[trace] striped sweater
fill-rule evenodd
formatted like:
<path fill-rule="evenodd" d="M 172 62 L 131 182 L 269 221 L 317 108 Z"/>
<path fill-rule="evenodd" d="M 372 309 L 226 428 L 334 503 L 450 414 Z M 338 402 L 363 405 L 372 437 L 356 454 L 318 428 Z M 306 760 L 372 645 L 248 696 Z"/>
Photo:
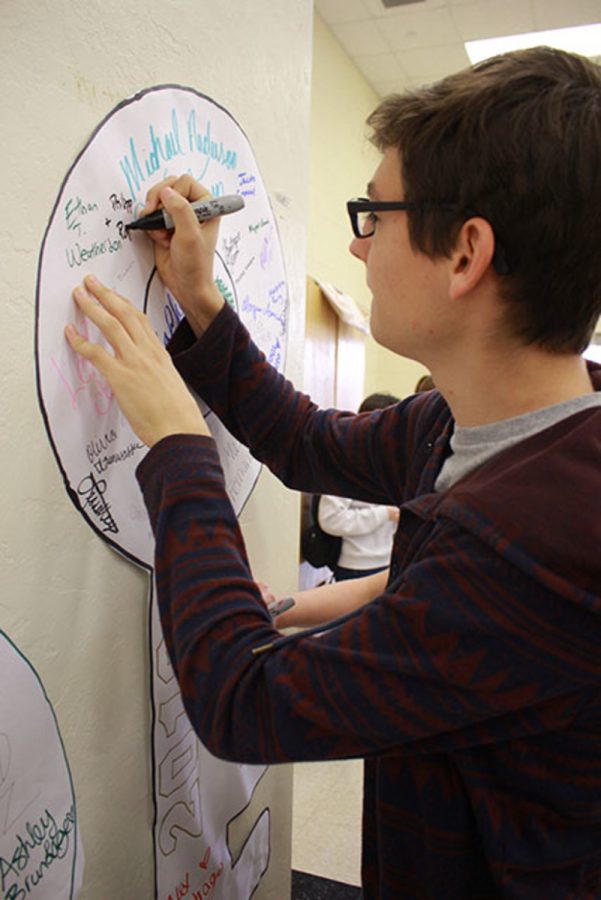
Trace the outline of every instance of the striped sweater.
<path fill-rule="evenodd" d="M 278 635 L 252 579 L 241 533 L 227 496 L 215 444 L 210 438 L 180 435 L 158 442 L 137 470 L 156 538 L 156 573 L 162 628 L 190 720 L 204 744 L 218 757 L 252 764 L 365 757 L 362 880 L 365 900 L 525 898 L 590 900 L 601 896 L 601 409 L 585 410 L 501 453 L 439 495 L 432 488 L 446 454 L 454 420 L 438 392 L 417 395 L 385 410 L 358 416 L 319 410 L 269 365 L 227 305 L 198 343 L 184 322 L 170 347 L 179 371 L 241 441 L 289 487 L 402 507 L 388 586 L 383 596 L 319 634 Z M 601 390 L 601 367 L 590 366 L 596 388 Z M 254 655 L 252 649 L 272 644 L 270 649 Z"/>

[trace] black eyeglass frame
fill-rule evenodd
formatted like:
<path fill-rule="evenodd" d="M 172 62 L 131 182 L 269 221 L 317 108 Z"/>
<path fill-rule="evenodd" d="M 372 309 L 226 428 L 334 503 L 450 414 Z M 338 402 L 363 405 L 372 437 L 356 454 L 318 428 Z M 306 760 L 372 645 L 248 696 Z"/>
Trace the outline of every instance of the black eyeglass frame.
<path fill-rule="evenodd" d="M 445 202 L 430 201 L 421 203 L 406 201 L 377 201 L 366 198 L 354 198 L 346 203 L 353 233 L 358 239 L 364 239 L 373 236 L 375 229 L 367 234 L 361 232 L 358 223 L 358 217 L 360 213 L 383 211 L 420 211 L 437 210 L 455 212 L 470 218 L 476 216 L 481 216 L 476 211 L 468 208 L 463 208 L 456 204 Z M 505 249 L 495 233 L 495 251 L 493 255 L 492 264 L 497 274 L 503 275 L 509 274 L 510 270 Z"/>

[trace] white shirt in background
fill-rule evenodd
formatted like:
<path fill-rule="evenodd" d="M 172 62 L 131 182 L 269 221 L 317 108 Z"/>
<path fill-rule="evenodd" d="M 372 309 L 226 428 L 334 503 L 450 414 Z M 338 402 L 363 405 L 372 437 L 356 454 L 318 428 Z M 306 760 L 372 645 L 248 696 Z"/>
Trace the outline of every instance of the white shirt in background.
<path fill-rule="evenodd" d="M 398 523 L 390 519 L 388 507 L 323 494 L 319 503 L 318 515 L 320 527 L 328 533 L 341 536 L 343 540 L 338 565 L 344 568 L 362 571 L 388 566 L 390 562 L 393 538 Z"/>

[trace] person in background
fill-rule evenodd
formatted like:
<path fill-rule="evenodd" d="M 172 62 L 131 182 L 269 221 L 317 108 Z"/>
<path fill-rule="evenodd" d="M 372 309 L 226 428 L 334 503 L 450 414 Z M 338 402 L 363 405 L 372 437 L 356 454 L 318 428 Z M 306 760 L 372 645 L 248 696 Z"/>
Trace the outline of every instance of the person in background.
<path fill-rule="evenodd" d="M 373 600 L 384 591 L 388 577 L 388 565 L 375 575 L 363 573 L 361 577 L 354 578 L 352 587 L 345 584 L 342 588 L 332 583 L 322 584 L 306 590 L 294 592 L 286 597 L 276 597 L 265 583 L 258 583 L 265 603 L 273 604 L 282 603 L 290 599 L 292 604 L 286 603 L 286 611 L 274 617 L 274 622 L 278 628 L 304 628 L 330 624 L 335 619 L 360 608 Z M 370 408 L 383 408 L 399 401 L 391 394 L 374 394 L 365 400 L 360 408 L 360 412 L 366 411 L 365 404 L 369 401 L 378 404 Z M 433 390 L 435 386 L 431 374 L 425 374 L 419 378 L 414 389 L 416 393 Z"/>
<path fill-rule="evenodd" d="M 353 585 L 341 588 L 331 583 L 322 584 L 309 589 L 295 592 L 285 597 L 276 597 L 266 584 L 258 582 L 264 601 L 269 604 L 286 603 L 286 611 L 273 617 L 277 627 L 283 629 L 295 627 L 310 627 L 329 624 L 333 620 L 365 605 L 373 600 L 385 589 L 388 576 L 388 561 L 385 567 L 374 575 L 363 572 L 361 576 L 353 579 Z M 362 402 L 359 412 L 364 412 L 370 409 L 383 408 L 399 401 L 392 394 L 373 394 Z M 430 373 L 420 377 L 415 388 L 416 393 L 434 389 L 435 385 Z M 293 603 L 287 604 L 289 598 Z"/>
<path fill-rule="evenodd" d="M 154 234 L 157 271 L 187 314 L 166 352 L 143 313 L 90 276 L 73 292 L 77 304 L 113 348 L 113 354 L 67 326 L 69 344 L 103 373 L 138 437 L 151 448 L 136 471 L 155 536 L 155 572 L 162 629 L 188 717 L 204 745 L 219 758 L 262 764 L 361 757 L 365 760 L 362 862 L 363 900 L 591 899 L 601 897 L 601 366 L 582 358 L 601 311 L 601 68 L 587 59 L 546 47 L 500 55 L 429 85 L 383 99 L 368 121 L 382 157 L 363 198 L 348 201 L 353 255 L 364 264 L 372 299 L 371 330 L 375 339 L 399 355 L 416 360 L 431 372 L 437 387 L 365 416 L 319 409 L 269 364 L 213 282 L 218 222 L 199 224 L 189 203 L 209 194 L 189 176 L 171 179 L 148 192 L 147 213 L 163 204 L 174 220 L 175 232 Z M 255 583 L 214 443 L 186 380 L 232 432 L 290 488 L 401 507 L 388 580 L 381 594 L 327 628 L 280 635 Z"/>
<path fill-rule="evenodd" d="M 375 574 L 389 568 L 393 539 L 399 518 L 399 507 L 376 505 L 357 500 L 329 495 L 321 495 L 318 506 L 318 523 L 325 532 L 342 538 L 340 556 L 334 570 L 334 579 L 338 582 Z M 399 398 L 387 393 L 374 393 L 365 398 L 359 408 L 359 413 L 369 412 L 399 403 Z"/>
<path fill-rule="evenodd" d="M 415 389 L 415 393 L 427 391 L 435 389 L 435 385 L 432 376 L 429 374 L 425 374 L 419 378 L 416 384 Z"/>

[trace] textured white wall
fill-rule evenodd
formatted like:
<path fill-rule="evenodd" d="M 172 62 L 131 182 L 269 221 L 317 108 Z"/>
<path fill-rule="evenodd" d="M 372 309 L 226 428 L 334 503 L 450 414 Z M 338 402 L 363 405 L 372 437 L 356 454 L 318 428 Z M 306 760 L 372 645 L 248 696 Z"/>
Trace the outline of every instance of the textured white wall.
<path fill-rule="evenodd" d="M 3 180 L 0 222 L 0 307 L 2 314 L 0 437 L 0 559 L 1 563 L 0 624 L 37 668 L 56 712 L 74 779 L 86 859 L 84 899 L 152 897 L 151 823 L 147 638 L 147 576 L 104 545 L 70 504 L 47 439 L 36 398 L 33 352 L 36 267 L 43 234 L 64 175 L 93 129 L 120 100 L 156 83 L 180 83 L 207 94 L 229 110 L 249 136 L 278 220 L 291 292 L 287 373 L 300 382 L 304 298 L 312 0 L 232 0 L 226 4 L 207 0 L 148 0 L 139 3 L 105 0 L 2 0 L 0 7 L 0 120 L 3 136 L 0 152 Z M 280 591 L 293 589 L 297 575 L 297 500 L 264 472 L 242 519 L 255 574 Z M 257 806 L 270 805 L 273 817 L 271 866 L 255 897 L 280 900 L 288 894 L 290 787 L 288 768 L 272 769 L 261 785 Z"/>

